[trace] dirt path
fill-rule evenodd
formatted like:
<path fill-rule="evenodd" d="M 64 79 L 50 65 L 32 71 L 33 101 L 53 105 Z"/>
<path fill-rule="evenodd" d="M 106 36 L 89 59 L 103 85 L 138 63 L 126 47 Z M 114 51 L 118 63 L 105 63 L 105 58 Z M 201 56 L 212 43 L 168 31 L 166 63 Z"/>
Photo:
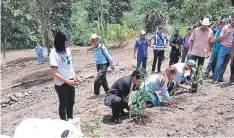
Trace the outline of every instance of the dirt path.
<path fill-rule="evenodd" d="M 183 93 L 174 97 L 178 103 L 179 108 L 174 109 L 165 107 L 159 107 L 149 108 L 145 111 L 150 115 L 149 122 L 145 125 L 138 125 L 134 123 L 129 119 L 124 120 L 123 124 L 115 125 L 102 124 L 103 116 L 111 114 L 111 110 L 107 107 L 103 105 L 104 93 L 96 99 L 91 99 L 90 95 L 93 91 L 93 83 L 96 73 L 92 51 L 90 51 L 86 48 L 76 47 L 77 48 L 72 48 L 73 62 L 77 76 L 80 77 L 86 78 L 90 76 L 90 79 L 84 80 L 83 83 L 76 88 L 76 99 L 74 109 L 74 117 L 81 117 L 82 124 L 82 129 L 85 131 L 93 118 L 99 119 L 101 125 L 100 136 L 111 137 L 117 137 L 140 136 L 144 137 L 149 136 L 233 136 L 234 134 L 233 127 L 234 129 L 234 99 L 233 86 L 229 86 L 225 83 L 218 85 L 214 85 L 210 84 L 210 80 L 207 80 L 203 87 L 198 92 L 193 94 L 189 93 Z M 45 118 L 58 118 L 58 99 L 52 83 L 52 78 L 50 74 L 48 61 L 43 65 L 37 65 L 36 60 L 32 58 L 22 61 L 14 57 L 14 52 L 12 52 L 12 66 L 8 67 L 6 72 L 2 72 L 2 76 L 1 80 L 2 88 L 1 94 L 3 98 L 12 93 L 23 90 L 27 91 L 28 90 L 32 91 L 32 94 L 20 100 L 16 103 L 6 107 L 2 108 L 1 120 L 2 124 L 1 129 L 1 134 L 12 135 L 16 125 L 26 118 L 34 117 Z M 116 70 L 108 73 L 108 78 L 109 86 L 111 86 L 119 77 L 130 74 L 134 69 L 136 62 L 133 58 L 133 43 L 125 47 L 110 50 L 114 60 L 120 63 Z M 28 57 L 33 57 L 33 50 L 28 50 L 15 53 L 21 55 L 28 55 Z M 150 48 L 147 69 L 151 69 L 153 55 Z M 168 67 L 168 52 L 166 52 L 166 59 L 163 63 L 163 68 Z M 230 72 L 228 67 L 224 78 L 228 79 Z"/>

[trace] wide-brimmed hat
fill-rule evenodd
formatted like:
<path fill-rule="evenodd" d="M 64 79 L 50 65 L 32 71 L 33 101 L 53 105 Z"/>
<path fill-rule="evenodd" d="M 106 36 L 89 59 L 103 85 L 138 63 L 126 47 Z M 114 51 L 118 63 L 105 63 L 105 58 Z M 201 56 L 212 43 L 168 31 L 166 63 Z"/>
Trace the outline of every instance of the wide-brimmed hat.
<path fill-rule="evenodd" d="M 100 37 L 96 34 L 92 34 L 90 38 L 90 42 L 92 39 L 100 39 Z"/>
<path fill-rule="evenodd" d="M 202 25 L 206 25 L 207 26 L 211 24 L 209 18 L 204 18 L 202 22 L 201 23 Z"/>

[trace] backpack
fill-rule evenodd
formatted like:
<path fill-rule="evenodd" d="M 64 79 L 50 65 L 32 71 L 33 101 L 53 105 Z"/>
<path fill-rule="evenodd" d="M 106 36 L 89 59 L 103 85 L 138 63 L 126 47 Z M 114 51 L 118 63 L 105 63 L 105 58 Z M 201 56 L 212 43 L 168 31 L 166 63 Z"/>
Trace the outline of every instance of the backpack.
<path fill-rule="evenodd" d="M 103 49 L 103 45 L 101 43 L 101 49 L 102 53 L 106 59 L 107 61 L 107 65 L 109 68 L 110 64 L 110 63 L 108 59 L 105 54 L 105 53 Z"/>

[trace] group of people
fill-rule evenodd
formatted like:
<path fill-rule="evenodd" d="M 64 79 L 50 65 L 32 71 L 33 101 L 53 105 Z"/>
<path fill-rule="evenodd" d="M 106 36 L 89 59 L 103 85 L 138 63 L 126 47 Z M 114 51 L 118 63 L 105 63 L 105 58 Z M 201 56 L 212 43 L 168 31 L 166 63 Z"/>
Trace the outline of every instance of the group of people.
<path fill-rule="evenodd" d="M 173 34 L 169 40 L 167 34 L 163 32 L 163 28 L 159 27 L 157 32 L 152 35 L 148 40 L 147 40 L 145 31 L 142 31 L 138 40 L 136 40 L 134 48 L 134 58 L 136 58 L 136 51 L 137 53 L 137 67 L 141 66 L 146 69 L 146 65 L 148 56 L 148 47 L 153 48 L 154 57 L 152 67 L 152 75 L 155 71 L 155 66 L 158 61 L 157 71 L 161 73 L 161 67 L 164 57 L 164 50 L 169 44 L 171 47 L 169 65 L 175 64 L 179 62 L 180 58 L 183 63 L 189 60 L 193 60 L 197 62 L 197 66 L 203 66 L 205 59 L 211 57 L 205 71 L 206 77 L 208 77 L 211 70 L 213 74 L 213 83 L 216 84 L 224 81 L 223 76 L 227 66 L 231 59 L 230 68 L 231 70 L 230 83 L 234 84 L 234 63 L 233 59 L 234 53 L 233 47 L 234 23 L 234 14 L 228 18 L 220 18 L 212 24 L 211 23 L 208 18 L 204 18 L 198 27 L 194 26 L 193 29 L 189 26 L 186 31 L 186 35 L 182 37 L 180 34 L 180 28 L 178 27 L 175 28 L 175 34 Z M 154 41 L 153 45 L 150 44 L 153 39 Z"/>
<path fill-rule="evenodd" d="M 192 28 L 188 27 L 186 35 L 183 38 L 180 34 L 180 28 L 176 27 L 175 29 L 175 33 L 169 41 L 168 35 L 163 32 L 163 27 L 159 27 L 157 31 L 147 40 L 145 31 L 141 31 L 140 38 L 136 42 L 134 46 L 134 58 L 137 59 L 137 69 L 132 72 L 132 74 L 119 78 L 109 89 L 107 78 L 107 71 L 109 66 L 113 70 L 115 70 L 115 64 L 106 46 L 100 42 L 100 38 L 97 34 L 93 34 L 90 38 L 90 41 L 93 47 L 93 52 L 95 59 L 97 74 L 94 84 L 94 91 L 92 96 L 98 96 L 100 93 L 100 87 L 102 86 L 106 94 L 104 101 L 104 104 L 112 109 L 112 121 L 116 123 L 122 123 L 120 116 L 126 114 L 124 110 L 125 109 L 129 110 L 129 97 L 132 92 L 141 89 L 143 85 L 150 85 L 152 89 L 154 96 L 153 104 L 157 105 L 163 102 L 172 107 L 177 104 L 171 99 L 169 91 L 171 85 L 185 89 L 190 89 L 189 85 L 193 83 L 186 79 L 186 72 L 196 70 L 196 66 L 203 66 L 205 57 L 209 57 L 212 51 L 211 57 L 206 72 L 207 75 L 212 69 L 213 73 L 213 83 L 223 80 L 222 76 L 230 59 L 232 59 L 231 66 L 231 73 L 230 82 L 234 85 L 234 53 L 231 57 L 231 51 L 234 51 L 234 45 L 232 29 L 234 26 L 234 15 L 229 19 L 221 19 L 219 20 L 211 26 L 208 18 L 204 18 L 200 25 L 202 26 Z M 54 77 L 54 81 L 55 89 L 58 94 L 59 100 L 59 115 L 61 120 L 68 120 L 73 118 L 73 110 L 75 95 L 75 85 L 77 85 L 78 80 L 76 77 L 72 62 L 72 55 L 69 47 L 70 36 L 67 30 L 61 29 L 56 33 L 54 41 L 54 47 L 50 54 L 50 60 L 51 72 Z M 148 56 L 148 47 L 153 48 L 154 58 L 152 68 L 152 74 L 147 77 L 144 82 L 141 81 L 146 71 L 147 60 Z M 164 57 L 164 50 L 168 45 L 171 45 L 171 49 L 169 65 L 165 70 L 161 71 L 161 67 Z M 157 91 L 160 91 L 160 95 L 164 98 L 162 101 L 159 100 Z M 155 70 L 157 61 L 159 66 L 157 68 L 158 74 L 154 74 Z M 152 39 L 154 41 L 153 46 L 151 43 Z M 216 28 L 215 37 L 213 33 Z"/>

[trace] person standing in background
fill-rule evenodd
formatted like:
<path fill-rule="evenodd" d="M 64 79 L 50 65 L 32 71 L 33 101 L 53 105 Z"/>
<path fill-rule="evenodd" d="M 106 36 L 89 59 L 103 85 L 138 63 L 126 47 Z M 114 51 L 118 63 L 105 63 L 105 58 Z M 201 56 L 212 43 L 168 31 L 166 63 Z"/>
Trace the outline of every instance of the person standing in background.
<path fill-rule="evenodd" d="M 95 58 L 96 65 L 97 71 L 97 75 L 95 79 L 94 86 L 94 94 L 90 95 L 92 96 L 96 96 L 100 94 L 100 90 L 101 84 L 103 87 L 105 92 L 107 93 L 109 89 L 108 83 L 106 77 L 107 71 L 109 66 L 111 66 L 112 71 L 113 70 L 115 69 L 114 65 L 114 61 L 112 59 L 111 54 L 110 56 L 109 52 L 105 46 L 99 42 L 99 36 L 98 38 L 97 34 L 92 34 L 90 40 L 93 46 L 93 50 Z"/>
<path fill-rule="evenodd" d="M 167 35 L 163 33 L 163 28 L 161 27 L 159 27 L 157 32 L 150 37 L 149 42 L 151 43 L 152 40 L 154 40 L 153 49 L 154 54 L 154 58 L 152 66 L 152 75 L 155 71 L 155 69 L 157 61 L 158 59 L 158 65 L 157 67 L 158 73 L 161 72 L 161 65 L 163 60 L 164 54 L 164 50 L 168 44 L 169 41 L 168 40 Z M 166 43 L 165 45 L 165 41 L 166 39 Z"/>
<path fill-rule="evenodd" d="M 180 51 L 181 49 L 182 42 L 183 40 L 180 34 L 179 33 L 180 28 L 178 27 L 176 27 L 175 30 L 175 34 L 171 37 L 170 42 L 171 49 L 170 56 L 169 66 L 174 64 L 178 63 L 179 59 L 181 55 Z"/>
<path fill-rule="evenodd" d="M 44 51 L 43 47 L 42 47 L 37 43 L 35 50 L 36 52 L 38 64 L 44 64 Z"/>
<path fill-rule="evenodd" d="M 192 31 L 192 29 L 191 28 L 187 28 L 187 32 L 183 39 L 182 50 L 182 55 L 181 62 L 183 62 L 183 64 L 186 60 L 187 54 L 188 54 L 189 46 L 189 39 L 191 35 Z"/>
<path fill-rule="evenodd" d="M 148 55 L 148 43 L 146 39 L 146 33 L 145 31 L 141 31 L 140 38 L 137 40 L 136 41 L 134 48 L 134 59 L 136 59 L 136 50 L 137 52 L 137 68 L 139 68 L 142 64 L 142 67 L 146 70 L 147 59 Z"/>

